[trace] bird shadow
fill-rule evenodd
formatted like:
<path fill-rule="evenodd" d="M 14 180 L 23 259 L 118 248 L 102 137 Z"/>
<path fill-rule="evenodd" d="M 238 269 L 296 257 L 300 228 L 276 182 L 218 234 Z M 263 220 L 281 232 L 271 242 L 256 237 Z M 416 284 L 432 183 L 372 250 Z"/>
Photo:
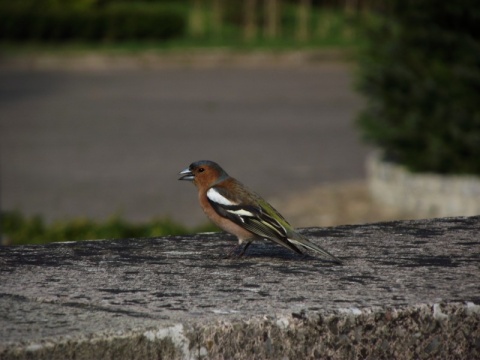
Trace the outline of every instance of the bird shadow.
<path fill-rule="evenodd" d="M 216 256 L 217 260 L 230 261 L 269 260 L 274 260 L 276 261 L 281 260 L 291 262 L 320 262 L 326 265 L 340 265 L 329 260 L 313 256 L 308 253 L 299 254 L 284 248 L 268 244 L 254 244 L 249 247 L 245 253 L 242 253 L 244 247 L 238 245 L 233 248 L 228 248 L 228 250 Z"/>

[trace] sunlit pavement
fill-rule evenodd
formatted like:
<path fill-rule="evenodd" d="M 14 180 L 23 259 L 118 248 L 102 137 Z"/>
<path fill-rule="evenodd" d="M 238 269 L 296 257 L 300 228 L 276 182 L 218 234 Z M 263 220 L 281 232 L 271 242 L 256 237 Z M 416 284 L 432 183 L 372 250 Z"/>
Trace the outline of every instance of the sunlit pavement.
<path fill-rule="evenodd" d="M 363 102 L 352 89 L 351 66 L 344 64 L 321 63 L 314 66 L 279 67 L 251 66 L 137 68 L 104 70 L 0 70 L 1 208 L 9 210 L 17 209 L 27 214 L 42 214 L 49 220 L 82 216 L 96 218 L 105 218 L 117 212 L 132 220 L 147 220 L 155 216 L 169 216 L 190 225 L 206 221 L 197 203 L 196 193 L 191 185 L 177 181 L 177 173 L 195 160 L 208 159 L 217 161 L 231 174 L 265 197 L 278 198 L 320 184 L 362 179 L 364 175 L 364 162 L 368 149 L 361 141 L 353 122 Z"/>

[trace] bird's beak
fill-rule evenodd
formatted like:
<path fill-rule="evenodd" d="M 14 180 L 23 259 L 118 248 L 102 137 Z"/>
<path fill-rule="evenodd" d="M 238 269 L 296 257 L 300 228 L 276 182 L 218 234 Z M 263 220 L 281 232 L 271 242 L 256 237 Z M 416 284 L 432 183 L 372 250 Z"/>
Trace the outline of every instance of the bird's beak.
<path fill-rule="evenodd" d="M 185 169 L 179 173 L 179 175 L 183 175 L 177 180 L 186 180 L 190 181 L 194 180 L 195 176 L 194 175 L 190 170 L 191 169 L 187 168 Z"/>

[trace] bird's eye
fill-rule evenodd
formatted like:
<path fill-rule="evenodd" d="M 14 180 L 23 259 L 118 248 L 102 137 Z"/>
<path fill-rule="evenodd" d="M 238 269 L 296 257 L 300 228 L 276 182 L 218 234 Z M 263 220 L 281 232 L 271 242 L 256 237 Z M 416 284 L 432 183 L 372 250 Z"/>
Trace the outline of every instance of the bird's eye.
<path fill-rule="evenodd" d="M 199 168 L 198 171 L 198 172 L 202 173 L 200 172 L 204 172 L 205 169 L 203 168 Z"/>

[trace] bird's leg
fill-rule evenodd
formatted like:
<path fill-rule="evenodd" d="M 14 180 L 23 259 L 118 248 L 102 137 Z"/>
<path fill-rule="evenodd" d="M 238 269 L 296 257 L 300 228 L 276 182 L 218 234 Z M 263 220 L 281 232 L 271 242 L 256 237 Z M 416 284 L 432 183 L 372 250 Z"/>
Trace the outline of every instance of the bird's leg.
<path fill-rule="evenodd" d="M 236 254 L 239 248 L 240 249 L 242 246 L 242 244 L 239 244 L 235 246 L 229 251 L 225 254 L 224 258 L 241 257 L 244 255 L 248 247 L 250 246 L 251 242 L 247 242 L 239 254 Z"/>
<path fill-rule="evenodd" d="M 242 257 L 245 253 L 248 248 L 251 244 L 251 242 L 248 242 L 244 247 L 242 251 L 239 256 L 240 257 Z"/>

